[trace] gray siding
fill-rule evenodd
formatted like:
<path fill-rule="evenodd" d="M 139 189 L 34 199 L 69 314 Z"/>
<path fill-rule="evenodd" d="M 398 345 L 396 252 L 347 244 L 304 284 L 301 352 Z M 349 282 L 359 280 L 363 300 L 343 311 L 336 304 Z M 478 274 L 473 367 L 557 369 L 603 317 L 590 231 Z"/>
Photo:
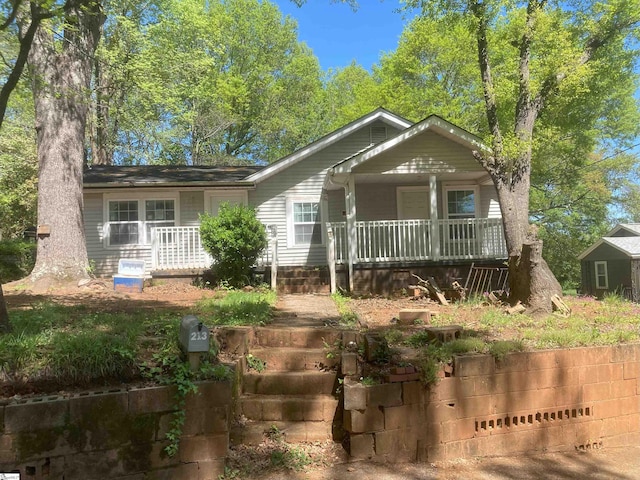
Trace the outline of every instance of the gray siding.
<path fill-rule="evenodd" d="M 323 202 L 323 222 L 340 216 L 344 208 L 344 200 L 340 204 L 339 195 L 345 196 L 342 189 L 337 190 L 338 196 L 333 193 L 323 200 L 322 195 L 324 182 L 327 170 L 337 163 L 369 145 L 371 141 L 370 126 L 386 126 L 390 137 L 397 131 L 383 122 L 377 121 L 356 131 L 347 137 L 291 166 L 281 173 L 273 176 L 259 183 L 254 191 L 249 191 L 249 204 L 256 207 L 260 220 L 267 225 L 276 225 L 278 233 L 278 264 L 285 266 L 308 265 L 326 265 L 326 245 L 298 246 L 288 245 L 286 212 L 287 197 L 307 197 L 310 201 Z"/>
<path fill-rule="evenodd" d="M 582 282 L 581 289 L 582 293 L 592 295 L 601 298 L 604 293 L 617 291 L 622 293 L 622 288 L 627 287 L 631 287 L 631 260 L 627 255 L 607 244 L 602 244 L 583 259 L 581 261 L 581 274 Z M 595 278 L 595 261 L 607 261 L 608 289 L 597 289 Z"/>
<path fill-rule="evenodd" d="M 472 155 L 471 150 L 433 132 L 425 132 L 379 155 L 356 167 L 352 172 L 357 173 L 388 173 L 423 174 L 443 172 L 479 172 L 484 170 Z"/>
<path fill-rule="evenodd" d="M 501 218 L 501 212 L 495 187 L 492 185 L 480 187 L 480 211 L 478 214 L 478 218 Z"/>
<path fill-rule="evenodd" d="M 204 213 L 204 191 L 180 191 L 180 224 L 183 226 L 195 226 L 199 225 L 199 214 Z"/>

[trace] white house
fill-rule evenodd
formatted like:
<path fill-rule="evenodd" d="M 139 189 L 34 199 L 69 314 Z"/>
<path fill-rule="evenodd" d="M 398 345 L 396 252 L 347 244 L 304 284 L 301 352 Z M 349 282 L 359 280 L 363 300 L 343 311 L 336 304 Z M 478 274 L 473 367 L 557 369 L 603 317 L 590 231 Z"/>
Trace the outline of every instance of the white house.
<path fill-rule="evenodd" d="M 84 179 L 85 224 L 88 252 L 98 274 L 109 275 L 116 271 L 119 258 L 144 258 L 149 273 L 207 268 L 211 262 L 200 246 L 198 224 L 200 212 L 215 214 L 221 202 L 251 204 L 272 235 L 272 247 L 261 261 L 268 269 L 277 261 L 277 270 L 336 267 L 335 281 L 352 290 L 375 291 L 383 284 L 405 282 L 412 272 L 455 278 L 462 278 L 472 262 L 500 264 L 507 256 L 497 195 L 489 177 L 472 153 L 484 148 L 477 137 L 435 115 L 415 124 L 380 108 L 266 167 L 105 166 L 86 169 Z"/>

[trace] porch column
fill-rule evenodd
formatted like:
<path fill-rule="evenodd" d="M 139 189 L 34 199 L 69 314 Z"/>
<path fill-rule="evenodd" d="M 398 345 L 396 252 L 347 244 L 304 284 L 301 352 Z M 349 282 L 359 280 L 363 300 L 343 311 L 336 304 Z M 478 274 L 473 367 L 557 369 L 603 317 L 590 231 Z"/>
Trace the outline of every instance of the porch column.
<path fill-rule="evenodd" d="M 354 287 L 353 273 L 354 271 L 354 265 L 357 261 L 357 243 L 356 220 L 355 180 L 352 174 L 349 177 L 345 185 L 346 228 L 346 232 L 348 255 L 348 267 L 349 291 L 353 293 Z"/>
<path fill-rule="evenodd" d="M 429 182 L 430 210 L 431 228 L 430 232 L 431 240 L 431 255 L 434 260 L 438 260 L 440 257 L 440 234 L 438 212 L 438 197 L 436 177 L 435 175 L 429 175 Z"/>

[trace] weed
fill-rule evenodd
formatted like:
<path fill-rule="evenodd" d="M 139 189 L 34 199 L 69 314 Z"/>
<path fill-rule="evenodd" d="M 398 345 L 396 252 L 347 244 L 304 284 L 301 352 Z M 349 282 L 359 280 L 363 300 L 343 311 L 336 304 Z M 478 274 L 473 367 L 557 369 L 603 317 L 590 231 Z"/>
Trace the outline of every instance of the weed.
<path fill-rule="evenodd" d="M 269 429 L 266 433 L 266 435 L 268 439 L 278 443 L 284 442 L 284 435 L 282 431 L 274 424 Z"/>
<path fill-rule="evenodd" d="M 426 331 L 423 331 L 412 334 L 403 342 L 408 346 L 415 348 L 419 348 L 428 345 L 430 341 L 430 337 Z"/>
<path fill-rule="evenodd" d="M 383 335 L 384 338 L 388 344 L 396 345 L 401 343 L 403 337 L 403 333 L 400 330 L 396 329 L 390 329 L 386 331 L 385 331 Z"/>
<path fill-rule="evenodd" d="M 245 357 L 247 364 L 248 368 L 254 370 L 259 373 L 262 373 L 266 368 L 266 362 L 259 358 L 249 353 Z"/>
<path fill-rule="evenodd" d="M 196 307 L 201 316 L 206 319 L 208 324 L 217 325 L 265 325 L 271 321 L 271 312 L 276 299 L 276 293 L 270 290 L 257 290 L 249 292 L 234 290 L 230 290 L 221 297 L 215 298 L 211 298 L 198 302 Z"/>
<path fill-rule="evenodd" d="M 488 351 L 495 359 L 499 361 L 503 360 L 508 353 L 524 351 L 525 348 L 524 343 L 521 339 L 517 340 L 504 340 L 496 341 L 490 344 Z"/>
<path fill-rule="evenodd" d="M 368 377 L 361 377 L 361 381 L 362 385 L 366 386 L 370 386 L 379 384 L 380 383 L 379 380 L 373 377 L 366 376 Z"/>
<path fill-rule="evenodd" d="M 339 292 L 336 292 L 331 295 L 336 305 L 339 314 L 341 319 L 341 325 L 348 327 L 352 327 L 356 326 L 358 321 L 358 317 L 356 313 L 352 310 L 349 304 L 350 299 Z"/>

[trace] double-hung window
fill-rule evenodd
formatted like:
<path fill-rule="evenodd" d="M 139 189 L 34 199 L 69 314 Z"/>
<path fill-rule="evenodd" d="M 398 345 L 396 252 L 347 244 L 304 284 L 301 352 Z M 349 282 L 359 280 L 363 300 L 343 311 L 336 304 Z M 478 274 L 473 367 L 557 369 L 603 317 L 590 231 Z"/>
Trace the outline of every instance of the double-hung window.
<path fill-rule="evenodd" d="M 293 202 L 293 216 L 294 242 L 297 245 L 312 244 L 321 244 L 322 240 L 321 236 L 320 211 L 319 202 Z"/>
<path fill-rule="evenodd" d="M 594 261 L 595 269 L 595 281 L 597 289 L 608 289 L 608 282 L 607 261 Z"/>
<path fill-rule="evenodd" d="M 459 222 L 451 222 L 449 229 L 449 236 L 451 240 L 472 239 L 476 237 L 475 226 L 472 222 L 465 222 L 466 219 L 472 219 L 476 217 L 476 193 L 475 189 L 448 189 L 446 192 L 447 218 L 451 220 L 464 220 Z"/>
<path fill-rule="evenodd" d="M 156 227 L 175 226 L 175 199 L 135 199 L 125 200 L 115 199 L 107 201 L 107 212 L 108 218 L 106 239 L 107 245 L 116 247 L 148 245 L 151 243 L 151 230 Z"/>

